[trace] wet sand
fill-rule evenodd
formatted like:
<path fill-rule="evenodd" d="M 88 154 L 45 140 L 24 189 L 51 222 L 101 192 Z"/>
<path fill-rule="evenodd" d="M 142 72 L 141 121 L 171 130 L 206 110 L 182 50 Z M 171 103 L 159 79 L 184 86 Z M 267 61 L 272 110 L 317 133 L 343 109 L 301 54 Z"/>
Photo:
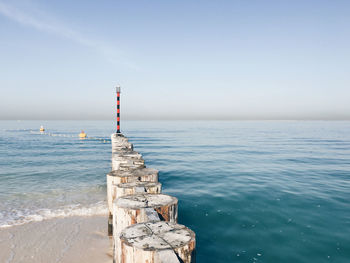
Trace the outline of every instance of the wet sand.
<path fill-rule="evenodd" d="M 25 262 L 29 263 L 33 262 L 38 263 L 49 263 L 53 262 L 68 263 L 82 262 L 89 263 L 97 262 L 102 263 L 112 263 L 112 253 L 110 240 L 107 235 L 107 220 L 106 216 L 75 216 L 73 217 L 59 218 L 47 220 L 39 222 L 33 222 L 18 226 L 0 229 L 0 262 L 7 263 Z"/>

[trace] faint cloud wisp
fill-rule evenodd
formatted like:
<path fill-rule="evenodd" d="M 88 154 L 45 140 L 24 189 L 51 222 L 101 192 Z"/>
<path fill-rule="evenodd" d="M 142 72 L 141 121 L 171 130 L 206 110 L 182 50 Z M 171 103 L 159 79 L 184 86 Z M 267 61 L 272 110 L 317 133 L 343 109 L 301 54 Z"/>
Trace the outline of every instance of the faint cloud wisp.
<path fill-rule="evenodd" d="M 121 60 L 122 54 L 121 50 L 117 51 L 115 47 L 106 43 L 88 38 L 84 36 L 80 33 L 63 24 L 62 22 L 55 21 L 51 18 L 41 12 L 38 12 L 34 15 L 27 11 L 24 11 L 12 5 L 2 2 L 0 2 L 0 14 L 24 26 L 30 27 L 40 31 L 59 36 L 65 38 L 89 48 L 94 50 L 101 55 L 106 59 L 113 64 L 118 65 L 122 65 L 135 70 L 139 68 L 134 65 L 135 64 Z"/>

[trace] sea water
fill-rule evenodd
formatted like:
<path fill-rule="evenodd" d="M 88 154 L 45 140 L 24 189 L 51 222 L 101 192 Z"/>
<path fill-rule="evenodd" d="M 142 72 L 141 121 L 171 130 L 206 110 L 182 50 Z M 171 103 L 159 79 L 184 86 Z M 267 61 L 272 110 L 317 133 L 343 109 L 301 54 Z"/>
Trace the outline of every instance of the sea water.
<path fill-rule="evenodd" d="M 179 223 L 186 225 L 196 232 L 198 262 L 350 262 L 350 122 L 326 121 L 127 121 L 122 123 L 122 131 L 135 146 L 135 150 L 142 153 L 147 166 L 160 170 L 159 180 L 163 185 L 163 192 L 179 198 Z M 115 130 L 115 124 L 110 121 L 0 121 L 0 229 L 56 217 L 67 217 L 73 215 L 87 215 L 106 214 L 106 174 L 110 169 L 111 157 L 110 136 Z M 84 140 L 77 138 L 83 128 L 89 137 Z M 37 132 L 41 124 L 47 129 L 44 133 Z"/>

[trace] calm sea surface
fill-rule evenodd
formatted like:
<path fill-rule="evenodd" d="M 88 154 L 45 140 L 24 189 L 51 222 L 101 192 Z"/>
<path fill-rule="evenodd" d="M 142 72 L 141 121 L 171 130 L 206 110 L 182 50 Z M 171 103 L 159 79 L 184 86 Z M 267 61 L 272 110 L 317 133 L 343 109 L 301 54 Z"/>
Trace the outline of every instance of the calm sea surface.
<path fill-rule="evenodd" d="M 197 236 L 197 262 L 204 262 L 345 262 L 350 262 L 350 122 L 304 121 L 236 121 L 229 122 L 203 121 L 130 121 L 122 123 L 123 132 L 134 144 L 136 150 L 143 154 L 147 166 L 160 170 L 160 179 L 165 193 L 176 196 L 179 200 L 179 222 L 193 229 Z M 109 136 L 114 130 L 113 122 L 95 121 L 1 121 L 0 126 L 0 227 L 15 227 L 19 224 L 61 216 L 106 214 L 106 174 L 110 169 L 111 150 Z M 82 128 L 91 139 L 80 140 L 76 137 Z M 42 123 L 46 129 L 46 134 L 39 134 L 38 129 Z"/>

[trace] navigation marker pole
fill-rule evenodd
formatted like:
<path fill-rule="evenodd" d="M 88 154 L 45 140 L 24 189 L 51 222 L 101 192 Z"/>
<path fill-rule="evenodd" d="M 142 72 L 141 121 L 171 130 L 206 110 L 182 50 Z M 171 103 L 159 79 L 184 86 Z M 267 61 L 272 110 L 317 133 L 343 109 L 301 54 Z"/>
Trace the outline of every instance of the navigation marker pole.
<path fill-rule="evenodd" d="M 119 84 L 116 88 L 117 98 L 117 132 L 115 133 L 120 134 L 121 134 L 120 129 L 120 87 Z"/>

